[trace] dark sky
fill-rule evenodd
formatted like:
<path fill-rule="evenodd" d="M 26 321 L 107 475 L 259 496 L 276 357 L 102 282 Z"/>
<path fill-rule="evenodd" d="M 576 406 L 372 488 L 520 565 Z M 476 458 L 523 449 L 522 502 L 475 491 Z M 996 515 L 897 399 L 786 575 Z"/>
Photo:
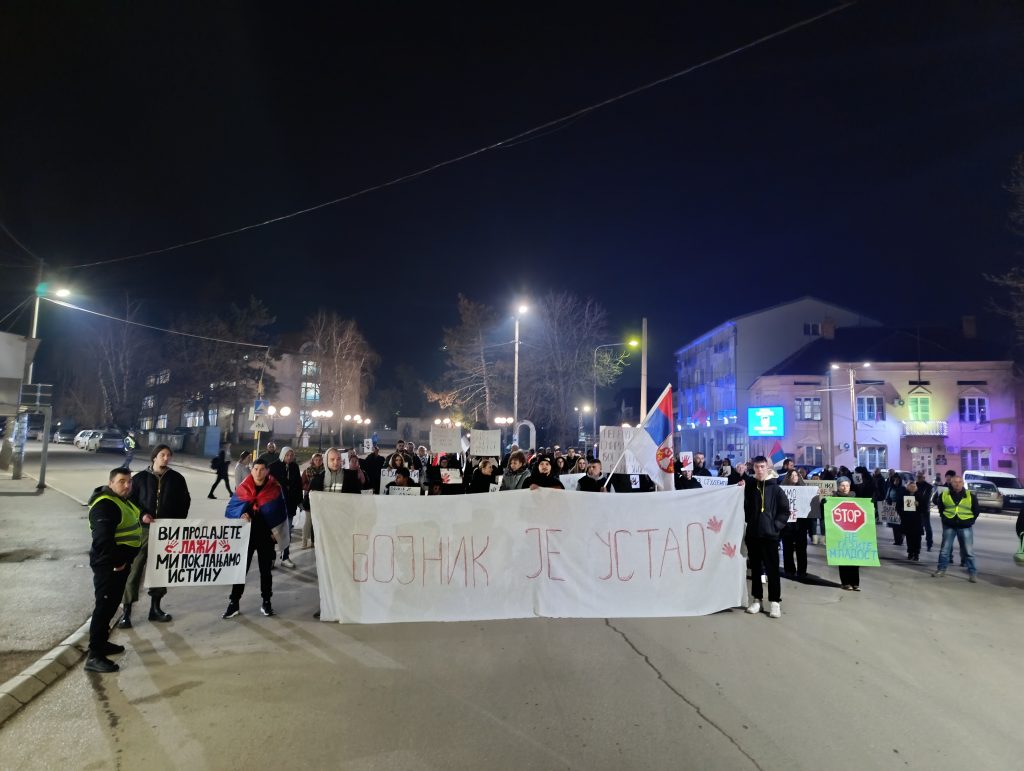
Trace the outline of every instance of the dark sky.
<path fill-rule="evenodd" d="M 1018 259 L 1022 241 L 1007 230 L 1007 184 L 1014 155 L 1024 151 L 1024 3 L 861 2 L 824 20 L 584 117 L 559 131 L 306 216 L 167 254 L 67 273 L 82 304 L 97 308 L 130 290 L 156 324 L 181 310 L 259 295 L 276 310 L 282 331 L 300 326 L 305 315 L 324 305 L 356 318 L 384 359 L 382 384 L 395 364 L 407 360 L 428 375 L 440 366 L 440 326 L 452 322 L 458 292 L 503 308 L 550 288 L 592 295 L 610 310 L 612 337 L 635 331 L 643 314 L 650 318 L 652 381 L 669 379 L 674 349 L 726 317 L 811 293 L 894 323 L 943 322 L 950 307 L 984 313 L 993 290 L 980 274 L 1005 270 Z M 0 220 L 55 267 L 123 256 L 250 224 L 373 185 L 466 152 L 681 69 L 836 5 L 808 0 L 783 3 L 743 2 L 632 4 L 598 15 L 595 4 L 458 8 L 409 3 L 328 4 L 300 9 L 280 4 L 208 3 L 186 9 L 153 4 L 7 3 L 0 20 Z M 32 272 L 2 268 L 0 315 L 31 290 Z M 0 264 L 12 264 L 18 249 L 0 234 Z"/>

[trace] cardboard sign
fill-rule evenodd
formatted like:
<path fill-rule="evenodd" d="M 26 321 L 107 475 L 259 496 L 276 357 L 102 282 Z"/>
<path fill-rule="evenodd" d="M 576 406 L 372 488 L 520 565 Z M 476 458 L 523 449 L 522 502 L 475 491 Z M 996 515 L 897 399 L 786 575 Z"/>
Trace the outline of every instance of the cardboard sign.
<path fill-rule="evenodd" d="M 879 521 L 884 524 L 900 524 L 900 519 L 895 504 L 879 501 L 877 505 L 877 510 Z"/>
<path fill-rule="evenodd" d="M 824 496 L 831 496 L 835 494 L 837 484 L 835 480 L 807 480 L 807 484 L 813 484 L 817 486 L 820 494 Z"/>
<path fill-rule="evenodd" d="M 813 501 L 819 494 L 817 487 L 809 485 L 800 486 L 788 485 L 779 485 L 787 496 L 791 512 L 789 522 L 794 522 L 798 519 L 808 518 L 811 514 Z"/>
<path fill-rule="evenodd" d="M 500 457 L 501 453 L 501 430 L 486 430 L 474 429 L 471 434 L 469 448 L 469 453 L 475 456 L 482 457 Z"/>
<path fill-rule="evenodd" d="M 204 520 L 191 518 L 184 520 L 158 520 L 150 526 L 146 579 L 146 587 L 230 585 L 245 582 L 247 550 L 251 526 L 242 519 L 224 519 Z"/>
<path fill-rule="evenodd" d="M 460 428 L 448 428 L 435 426 L 430 429 L 430 451 L 435 454 L 442 453 L 459 453 L 463 452 L 461 430 Z"/>
<path fill-rule="evenodd" d="M 422 492 L 421 488 L 417 485 L 404 487 L 396 485 L 385 489 L 385 494 L 389 495 L 420 496 Z"/>
<path fill-rule="evenodd" d="M 634 429 L 630 428 L 611 426 L 600 426 L 600 454 L 604 473 L 615 473 L 642 474 L 647 473 L 643 465 L 637 461 L 633 454 L 626 449 L 633 436 Z"/>
<path fill-rule="evenodd" d="M 826 550 L 828 565 L 848 565 L 879 566 L 873 501 L 869 498 L 829 498 L 822 509 L 826 528 Z"/>
<path fill-rule="evenodd" d="M 372 453 L 373 449 L 374 443 L 372 439 L 363 439 L 363 452 L 367 454 Z"/>
<path fill-rule="evenodd" d="M 692 477 L 704 488 L 719 488 L 728 486 L 728 477 L 720 477 L 698 476 L 700 475 Z"/>
<path fill-rule="evenodd" d="M 322 621 L 374 623 L 530 618 L 676 617 L 707 614 L 744 604 L 746 562 L 741 549 L 744 525 L 742 489 L 734 486 L 724 490 L 693 490 L 650 493 L 638 509 L 635 497 L 616 495 L 571 495 L 548 489 L 490 496 L 424 496 L 413 502 L 396 502 L 388 496 L 365 497 L 311 493 L 321 616 Z"/>

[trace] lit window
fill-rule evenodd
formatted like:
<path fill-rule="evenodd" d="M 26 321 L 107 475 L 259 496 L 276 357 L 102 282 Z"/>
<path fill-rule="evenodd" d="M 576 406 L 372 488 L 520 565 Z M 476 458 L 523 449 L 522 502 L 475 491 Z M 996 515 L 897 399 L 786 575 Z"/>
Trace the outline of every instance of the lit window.
<path fill-rule="evenodd" d="M 140 430 L 145 431 L 152 430 L 154 421 L 152 417 L 145 417 L 140 420 Z"/>
<path fill-rule="evenodd" d="M 208 426 L 216 426 L 218 421 L 218 409 L 214 407 L 209 409 L 207 415 L 207 422 Z"/>
<path fill-rule="evenodd" d="M 930 421 L 930 397 L 926 396 L 912 396 L 908 399 L 910 418 L 913 421 Z"/>
<path fill-rule="evenodd" d="M 887 447 L 883 445 L 875 446 L 862 446 L 858 447 L 858 464 L 870 470 L 887 467 Z"/>
<path fill-rule="evenodd" d="M 184 413 L 182 417 L 183 425 L 187 427 L 198 427 L 202 425 L 202 411 L 190 411 Z"/>
<path fill-rule="evenodd" d="M 318 378 L 319 370 L 318 364 L 316 361 L 308 360 L 304 360 L 301 364 L 301 375 L 304 380 L 314 380 Z"/>
<path fill-rule="evenodd" d="M 154 386 L 156 382 L 156 376 L 152 374 L 148 375 L 145 381 L 145 385 L 148 387 Z"/>
<path fill-rule="evenodd" d="M 991 470 L 991 455 L 989 449 L 970 449 L 961 451 L 961 461 L 963 470 Z"/>
<path fill-rule="evenodd" d="M 857 398 L 857 419 L 863 421 L 885 421 L 885 411 L 883 398 L 879 396 L 861 396 Z"/>
<path fill-rule="evenodd" d="M 166 429 L 168 425 L 168 414 L 163 414 L 158 416 L 155 427 L 158 429 Z"/>
<path fill-rule="evenodd" d="M 301 401 L 320 401 L 320 384 L 315 382 L 305 382 L 305 381 L 300 384 L 300 393 L 299 397 Z"/>

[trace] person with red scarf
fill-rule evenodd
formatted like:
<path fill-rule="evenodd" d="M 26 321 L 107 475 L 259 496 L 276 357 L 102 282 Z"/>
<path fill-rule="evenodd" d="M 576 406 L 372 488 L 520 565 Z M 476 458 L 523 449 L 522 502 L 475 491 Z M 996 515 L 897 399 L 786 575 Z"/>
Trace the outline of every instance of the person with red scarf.
<path fill-rule="evenodd" d="M 283 523 L 287 517 L 287 509 L 283 491 L 279 484 L 269 473 L 268 466 L 262 457 L 253 462 L 250 475 L 239 484 L 227 506 L 225 517 L 245 520 L 251 524 L 247 557 L 246 572 L 250 569 L 254 551 L 257 555 L 260 577 L 260 584 L 262 600 L 261 613 L 265 616 L 276 615 L 271 605 L 272 587 L 272 566 L 275 554 L 273 528 Z M 243 583 L 233 585 L 228 606 L 222 617 L 227 620 L 240 614 L 239 604 L 245 587 Z"/>

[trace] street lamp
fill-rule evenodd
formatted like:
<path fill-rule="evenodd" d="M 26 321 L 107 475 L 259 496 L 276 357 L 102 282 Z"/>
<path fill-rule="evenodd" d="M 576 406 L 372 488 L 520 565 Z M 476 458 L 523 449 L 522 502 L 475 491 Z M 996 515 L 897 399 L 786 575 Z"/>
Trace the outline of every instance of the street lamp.
<path fill-rule="evenodd" d="M 499 426 L 499 439 L 502 450 L 504 448 L 504 427 L 507 425 L 511 425 L 513 421 L 512 418 L 502 416 L 493 418 L 494 423 Z"/>
<path fill-rule="evenodd" d="M 579 406 L 575 406 L 573 410 L 577 413 L 578 423 L 578 441 L 584 444 L 586 439 L 583 426 L 584 416 L 585 413 L 589 413 L 591 409 L 590 405 L 583 405 L 582 408 Z M 584 447 L 584 454 L 586 451 L 586 447 Z"/>
<path fill-rule="evenodd" d="M 859 458 L 857 444 L 857 420 L 855 386 L 855 381 L 856 373 L 858 368 L 852 365 L 843 365 L 848 371 L 849 381 L 848 385 L 850 400 L 852 435 L 852 451 L 855 468 L 858 464 Z M 841 369 L 841 365 L 836 363 L 831 363 L 831 370 L 837 370 Z M 867 368 L 871 367 L 871 362 L 865 362 L 860 365 L 860 368 Z M 829 390 L 831 394 L 831 372 L 829 372 Z M 830 412 L 830 427 L 832 419 L 831 412 Z"/>
<path fill-rule="evenodd" d="M 328 420 L 333 417 L 333 410 L 313 410 L 311 416 L 318 422 L 319 430 L 318 451 L 323 452 L 322 444 L 323 424 L 323 419 Z"/>
<path fill-rule="evenodd" d="M 596 442 L 598 433 L 597 384 L 598 380 L 597 363 L 597 355 L 599 349 L 607 347 L 617 347 L 625 345 L 631 348 L 636 348 L 640 343 L 635 339 L 631 339 L 625 342 L 618 342 L 607 344 L 602 344 L 595 347 L 593 353 L 593 368 L 592 372 L 593 376 L 593 402 L 592 443 Z"/>
<path fill-rule="evenodd" d="M 37 338 L 39 316 L 40 310 L 40 299 L 50 293 L 48 283 L 41 280 L 41 274 L 40 280 L 35 289 L 35 294 L 31 332 L 30 336 L 32 340 Z M 52 293 L 59 298 L 64 299 L 71 295 L 71 291 L 68 288 L 60 287 Z M 26 384 L 32 384 L 33 380 L 34 362 L 30 360 Z M 42 265 L 40 265 L 40 274 L 42 273 Z"/>
<path fill-rule="evenodd" d="M 518 425 L 518 405 L 519 383 L 519 360 L 520 338 L 520 318 L 529 311 L 528 305 L 520 304 L 515 318 L 514 351 L 514 383 L 513 406 L 513 422 Z"/>

